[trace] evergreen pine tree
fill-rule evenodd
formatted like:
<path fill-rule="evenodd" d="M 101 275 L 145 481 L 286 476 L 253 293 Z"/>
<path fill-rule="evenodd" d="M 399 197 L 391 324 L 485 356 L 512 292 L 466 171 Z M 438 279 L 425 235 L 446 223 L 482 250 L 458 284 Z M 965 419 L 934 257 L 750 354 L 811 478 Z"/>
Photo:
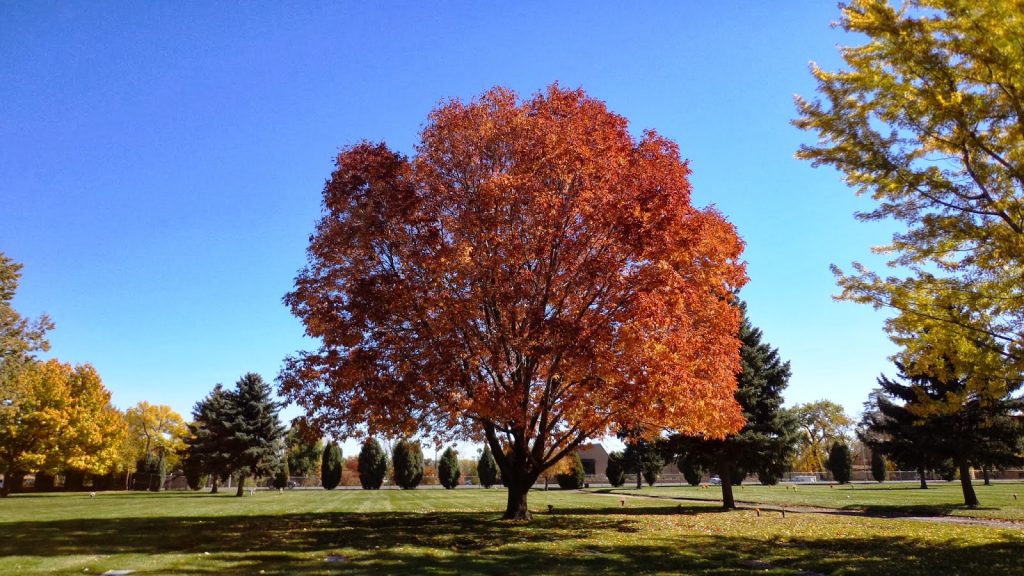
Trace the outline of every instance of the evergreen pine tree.
<path fill-rule="evenodd" d="M 972 394 L 967 371 L 948 362 L 942 369 L 943 377 L 908 374 L 902 364 L 896 364 L 901 382 L 881 376 L 878 381 L 881 388 L 872 395 L 866 415 L 865 432 L 862 436 L 869 445 L 901 462 L 913 461 L 922 475 L 926 466 L 939 472 L 941 477 L 952 479 L 959 470 L 965 506 L 979 506 L 971 479 L 971 467 L 1019 465 L 1022 461 L 1022 426 L 1017 415 L 1024 407 L 1024 402 L 1012 394 L 1021 387 L 1021 382 L 1004 382 L 999 387 L 1004 391 L 1002 396 Z"/>
<path fill-rule="evenodd" d="M 386 455 L 376 438 L 367 438 L 363 444 L 358 459 L 358 470 L 360 482 L 363 489 L 375 490 L 380 488 L 387 473 L 388 464 Z"/>
<path fill-rule="evenodd" d="M 343 465 L 341 448 L 336 442 L 332 441 L 325 446 L 322 454 L 321 469 L 321 482 L 323 487 L 327 490 L 333 490 L 340 484 L 342 477 L 342 471 Z"/>
<path fill-rule="evenodd" d="M 624 485 L 626 480 L 626 468 L 624 460 L 624 456 L 622 452 L 612 452 L 609 457 L 606 469 L 606 475 L 610 484 L 614 487 L 620 487 Z"/>
<path fill-rule="evenodd" d="M 453 489 L 458 485 L 461 472 L 460 471 L 457 453 L 450 447 L 443 452 L 438 467 L 438 474 L 440 483 L 447 489 Z"/>
<path fill-rule="evenodd" d="M 212 482 L 212 493 L 218 493 L 218 482 L 225 480 L 230 475 L 233 456 L 228 446 L 229 432 L 227 425 L 231 417 L 229 413 L 231 409 L 228 392 L 218 383 L 208 396 L 194 405 L 192 413 L 193 421 L 188 424 L 189 434 L 185 439 L 186 446 L 182 455 L 183 465 L 192 470 L 197 470 L 199 475 L 210 475 Z"/>
<path fill-rule="evenodd" d="M 485 488 L 489 488 L 500 482 L 498 466 L 490 450 L 489 446 L 485 443 L 484 448 L 477 465 L 477 473 L 480 484 Z"/>
<path fill-rule="evenodd" d="M 419 443 L 410 441 L 406 439 L 401 439 L 396 444 L 393 450 L 392 461 L 394 479 L 395 483 L 403 489 L 414 489 L 418 486 L 422 479 L 424 469 L 422 451 Z"/>
<path fill-rule="evenodd" d="M 937 441 L 941 432 L 930 428 L 926 421 L 908 408 L 918 400 L 912 385 L 892 380 L 883 375 L 876 380 L 879 386 L 870 396 L 866 404 L 858 436 L 869 448 L 894 460 L 899 466 L 917 471 L 921 489 L 928 489 L 926 472 L 939 466 L 943 458 L 938 455 Z"/>
<path fill-rule="evenodd" d="M 832 445 L 826 464 L 826 467 L 832 475 L 836 482 L 840 484 L 845 484 L 850 482 L 852 475 L 852 455 L 848 446 L 842 442 L 837 442 Z"/>
<path fill-rule="evenodd" d="M 771 485 L 781 477 L 794 453 L 799 431 L 797 418 L 789 411 L 782 409 L 782 393 L 787 386 L 790 375 L 789 363 L 781 360 L 777 350 L 762 340 L 762 331 L 752 325 L 748 317 L 745 303 L 739 302 L 743 317 L 739 335 L 741 342 L 741 371 L 738 376 L 735 397 L 743 410 L 746 423 L 738 433 L 724 440 L 708 440 L 698 437 L 673 436 L 670 442 L 674 452 L 717 472 L 721 481 L 724 508 L 736 508 L 732 487 L 742 481 L 747 472 L 756 471 L 762 480 Z"/>
<path fill-rule="evenodd" d="M 653 485 L 652 478 L 655 482 L 658 475 L 665 464 L 663 453 L 668 450 L 668 445 L 665 441 L 660 439 L 653 442 L 642 439 L 627 441 L 623 456 L 623 463 L 627 474 L 632 474 L 636 476 L 636 488 L 641 489 L 643 480 L 647 480 L 649 484 Z"/>
<path fill-rule="evenodd" d="M 226 445 L 231 456 L 231 467 L 238 479 L 237 496 L 242 496 L 244 483 L 248 476 L 262 477 L 273 473 L 278 465 L 278 460 L 283 448 L 285 430 L 278 417 L 280 404 L 272 399 L 270 386 L 256 373 L 248 373 L 238 380 L 235 390 L 228 393 L 229 406 L 227 426 L 228 434 Z"/>

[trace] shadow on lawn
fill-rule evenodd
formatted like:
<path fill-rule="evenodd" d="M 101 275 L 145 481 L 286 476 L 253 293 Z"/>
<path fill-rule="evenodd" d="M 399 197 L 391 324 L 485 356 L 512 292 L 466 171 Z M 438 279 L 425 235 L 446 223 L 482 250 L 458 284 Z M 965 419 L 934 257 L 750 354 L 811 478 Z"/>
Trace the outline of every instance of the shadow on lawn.
<path fill-rule="evenodd" d="M 644 516 L 675 514 L 716 514 L 714 508 L 685 506 L 680 509 L 660 507 L 556 509 L 555 514 L 538 514 L 532 523 L 506 523 L 493 514 L 474 512 L 395 513 L 313 513 L 255 516 L 140 518 L 24 522 L 0 527 L 0 557 L 137 554 L 151 556 L 173 554 L 188 566 L 170 571 L 194 574 L 415 574 L 422 573 L 501 574 L 559 573 L 564 574 L 678 573 L 695 574 L 792 574 L 795 569 L 826 573 L 842 570 L 844 574 L 1024 574 L 1020 561 L 1021 540 L 1010 535 L 984 545 L 950 541 L 948 546 L 931 546 L 907 537 L 844 538 L 826 533 L 814 538 L 771 537 L 764 539 L 725 536 L 680 528 L 677 539 L 642 528 Z M 326 555 L 343 555 L 344 562 L 325 563 Z M 753 565 L 751 561 L 768 561 L 774 569 Z M 168 573 L 166 566 L 153 572 Z"/>

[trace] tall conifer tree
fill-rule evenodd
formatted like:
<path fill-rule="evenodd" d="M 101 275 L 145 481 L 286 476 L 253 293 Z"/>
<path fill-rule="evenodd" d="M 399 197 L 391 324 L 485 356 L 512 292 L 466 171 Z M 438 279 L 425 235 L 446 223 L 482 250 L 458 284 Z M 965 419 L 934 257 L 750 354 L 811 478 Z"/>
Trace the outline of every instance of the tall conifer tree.
<path fill-rule="evenodd" d="M 780 359 L 777 349 L 762 341 L 762 332 L 749 321 L 745 303 L 739 303 L 743 316 L 740 332 L 741 346 L 741 370 L 737 381 L 736 400 L 742 407 L 746 423 L 738 433 L 723 440 L 709 440 L 698 437 L 672 437 L 672 445 L 676 452 L 683 455 L 693 465 L 703 465 L 716 471 L 720 475 L 724 508 L 736 508 L 731 486 L 739 482 L 747 472 L 756 471 L 763 483 L 773 484 L 780 478 L 793 454 L 798 435 L 798 423 L 794 415 L 782 408 L 782 393 L 788 384 L 790 373 L 789 363 Z"/>
<path fill-rule="evenodd" d="M 374 438 L 367 438 L 363 444 L 358 459 L 358 468 L 360 483 L 363 489 L 375 490 L 380 488 L 387 473 L 388 465 L 387 457 L 379 442 Z"/>
<path fill-rule="evenodd" d="M 249 474 L 258 477 L 273 474 L 283 451 L 285 430 L 278 417 L 280 403 L 272 399 L 270 386 L 257 374 L 249 372 L 237 381 L 235 389 L 228 394 L 230 408 L 227 428 L 229 433 L 226 444 L 232 456 L 232 467 L 238 479 L 237 496 L 242 496 L 244 483 Z"/>

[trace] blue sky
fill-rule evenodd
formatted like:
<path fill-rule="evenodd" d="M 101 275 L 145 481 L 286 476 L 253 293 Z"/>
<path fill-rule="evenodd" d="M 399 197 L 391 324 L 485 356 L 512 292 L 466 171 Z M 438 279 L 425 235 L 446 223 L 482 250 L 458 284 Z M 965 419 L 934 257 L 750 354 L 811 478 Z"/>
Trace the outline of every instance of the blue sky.
<path fill-rule="evenodd" d="M 250 370 L 272 381 L 286 355 L 306 346 L 300 324 L 280 302 L 304 260 L 304 249 L 319 213 L 320 192 L 339 147 L 364 139 L 381 140 L 409 154 L 428 112 L 446 98 L 470 98 L 497 84 L 530 94 L 553 82 L 584 89 L 630 120 L 632 131 L 652 128 L 677 141 L 691 163 L 695 204 L 717 204 L 744 236 L 750 281 L 743 293 L 753 320 L 793 366 L 787 404 L 830 398 L 856 415 L 893 349 L 881 329 L 885 313 L 830 299 L 837 290 L 828 266 L 858 260 L 878 266 L 868 248 L 887 242 L 891 226 L 855 222 L 852 213 L 872 207 L 870 198 L 857 198 L 833 170 L 814 168 L 792 157 L 799 144 L 812 138 L 792 128 L 793 94 L 814 95 L 809 60 L 833 70 L 840 65 L 836 45 L 857 42 L 829 25 L 838 15 L 834 0 L 771 2 L 629 2 L 173 3 L 0 2 L 0 249 L 25 266 L 15 306 L 25 316 L 47 312 L 56 321 L 51 354 L 67 362 L 95 364 L 122 409 L 142 400 L 169 405 L 184 414 L 218 382 L 229 384 Z"/>

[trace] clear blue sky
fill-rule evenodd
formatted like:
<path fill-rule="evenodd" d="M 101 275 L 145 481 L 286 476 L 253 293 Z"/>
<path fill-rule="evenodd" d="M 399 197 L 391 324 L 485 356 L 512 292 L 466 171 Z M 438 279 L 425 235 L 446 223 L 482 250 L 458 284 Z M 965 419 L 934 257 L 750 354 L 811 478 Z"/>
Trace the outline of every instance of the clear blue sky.
<path fill-rule="evenodd" d="M 813 95 L 809 60 L 834 70 L 840 64 L 836 45 L 856 41 L 829 25 L 838 16 L 834 1 L 748 2 L 591 3 L 565 2 L 480 3 L 476 2 L 175 3 L 1 2 L 0 7 L 0 249 L 25 266 L 15 306 L 24 315 L 50 314 L 58 327 L 51 334 L 52 354 L 66 362 L 95 364 L 122 409 L 142 400 L 170 405 L 184 415 L 219 381 L 229 385 L 248 370 L 273 380 L 285 355 L 310 345 L 281 300 L 304 261 L 304 249 L 319 213 L 320 192 L 338 148 L 362 139 L 381 140 L 410 153 L 427 114 L 443 98 L 467 99 L 497 84 L 530 94 L 553 82 L 584 89 L 630 120 L 634 132 L 651 127 L 677 141 L 692 164 L 696 204 L 717 204 L 745 238 L 750 283 L 743 293 L 753 320 L 793 366 L 787 404 L 830 398 L 856 416 L 893 350 L 882 330 L 883 313 L 830 299 L 837 290 L 827 266 L 858 260 L 878 264 L 868 248 L 888 240 L 887 226 L 857 223 L 851 215 L 872 205 L 845 187 L 837 173 L 795 160 L 792 153 L 811 136 L 792 128 L 793 94 Z"/>

